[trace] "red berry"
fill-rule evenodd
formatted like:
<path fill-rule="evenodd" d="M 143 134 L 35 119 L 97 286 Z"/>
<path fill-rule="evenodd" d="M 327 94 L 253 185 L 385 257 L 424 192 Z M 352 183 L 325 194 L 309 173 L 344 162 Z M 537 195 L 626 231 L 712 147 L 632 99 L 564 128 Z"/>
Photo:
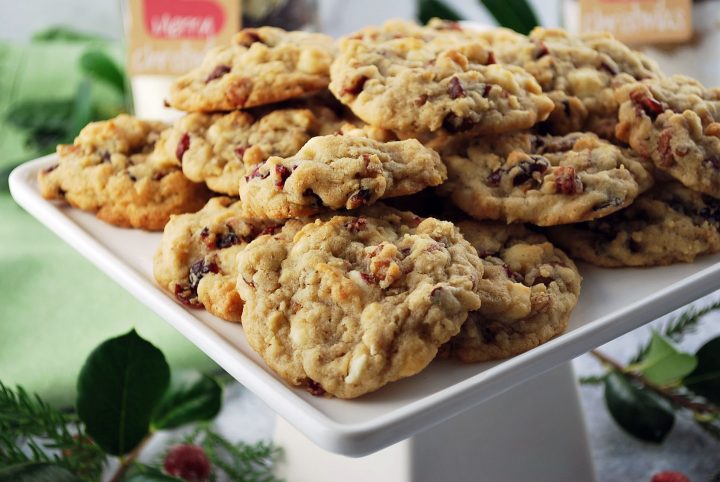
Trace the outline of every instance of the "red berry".
<path fill-rule="evenodd" d="M 188 482 L 205 482 L 209 479 L 211 471 L 211 465 L 205 453 L 202 448 L 196 445 L 187 444 L 173 446 L 170 450 L 164 462 L 164 469 L 168 474 L 182 479 Z"/>
<path fill-rule="evenodd" d="M 679 472 L 675 471 L 664 471 L 654 474 L 651 479 L 651 482 L 691 482 L 689 478 L 683 474 Z"/>

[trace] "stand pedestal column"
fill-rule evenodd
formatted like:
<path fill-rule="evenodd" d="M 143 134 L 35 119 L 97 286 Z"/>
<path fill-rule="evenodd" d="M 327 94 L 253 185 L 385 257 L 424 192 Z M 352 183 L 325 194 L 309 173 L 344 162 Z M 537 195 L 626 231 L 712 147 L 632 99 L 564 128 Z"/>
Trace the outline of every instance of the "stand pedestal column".
<path fill-rule="evenodd" d="M 573 369 L 568 362 L 470 409 L 435 427 L 366 457 L 351 458 L 331 453 L 319 448 L 281 418 L 277 419 L 275 442 L 283 449 L 284 459 L 279 465 L 279 476 L 293 482 L 366 482 L 370 481 L 395 482 L 451 482 L 506 481 L 561 482 L 565 481 L 590 482 L 595 480 Z"/>

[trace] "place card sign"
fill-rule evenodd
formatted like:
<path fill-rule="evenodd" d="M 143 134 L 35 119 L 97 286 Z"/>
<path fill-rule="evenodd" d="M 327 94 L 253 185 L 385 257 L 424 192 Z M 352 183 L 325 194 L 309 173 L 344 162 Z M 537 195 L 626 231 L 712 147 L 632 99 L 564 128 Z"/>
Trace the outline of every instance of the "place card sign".
<path fill-rule="evenodd" d="M 582 32 L 601 31 L 608 31 L 623 42 L 634 44 L 673 43 L 685 42 L 692 37 L 692 20 L 691 9 L 692 0 L 580 0 L 580 27 Z"/>
<path fill-rule="evenodd" d="M 241 0 L 127 0 L 128 12 L 126 16 L 127 28 L 128 71 L 131 75 L 146 74 L 175 76 L 186 72 L 199 65 L 207 51 L 214 46 L 229 43 L 231 38 L 240 28 Z"/>

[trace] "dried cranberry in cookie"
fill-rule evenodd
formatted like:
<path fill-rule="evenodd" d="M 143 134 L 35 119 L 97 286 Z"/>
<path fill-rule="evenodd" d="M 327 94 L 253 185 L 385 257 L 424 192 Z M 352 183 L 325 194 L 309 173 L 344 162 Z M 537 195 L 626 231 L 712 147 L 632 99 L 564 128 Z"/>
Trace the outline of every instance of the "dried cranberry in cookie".
<path fill-rule="evenodd" d="M 543 136 L 528 132 L 524 132 L 489 138 L 479 138 L 457 144 L 447 149 L 441 156 L 448 167 L 448 181 L 437 189 L 440 193 L 448 197 L 460 208 L 477 219 L 500 220 L 510 223 L 520 221 L 545 226 L 577 222 L 605 216 L 628 205 L 641 193 L 652 185 L 652 178 L 643 159 L 629 150 L 614 145 L 590 133 L 574 133 L 563 136 Z"/>

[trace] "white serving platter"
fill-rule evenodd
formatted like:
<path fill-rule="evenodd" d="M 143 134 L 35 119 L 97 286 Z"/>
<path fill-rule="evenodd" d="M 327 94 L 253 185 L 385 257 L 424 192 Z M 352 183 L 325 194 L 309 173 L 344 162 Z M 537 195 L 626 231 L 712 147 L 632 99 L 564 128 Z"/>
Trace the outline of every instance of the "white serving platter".
<path fill-rule="evenodd" d="M 450 360 L 437 360 L 419 375 L 393 383 L 372 394 L 351 401 L 313 397 L 303 390 L 290 387 L 272 373 L 247 344 L 240 325 L 222 321 L 203 311 L 187 309 L 158 287 L 152 276 L 152 256 L 160 240 L 160 234 L 114 227 L 98 220 L 91 214 L 44 200 L 39 194 L 35 180 L 38 171 L 56 162 L 56 156 L 50 155 L 22 165 L 11 173 L 10 188 L 15 200 L 40 221 L 173 326 L 292 425 L 321 447 L 333 452 L 353 456 L 369 454 L 438 424 L 522 382 L 715 290 L 720 288 L 720 254 L 701 258 L 694 263 L 643 269 L 603 269 L 581 264 L 580 269 L 584 279 L 579 303 L 564 334 L 529 352 L 504 361 L 467 365 Z"/>

